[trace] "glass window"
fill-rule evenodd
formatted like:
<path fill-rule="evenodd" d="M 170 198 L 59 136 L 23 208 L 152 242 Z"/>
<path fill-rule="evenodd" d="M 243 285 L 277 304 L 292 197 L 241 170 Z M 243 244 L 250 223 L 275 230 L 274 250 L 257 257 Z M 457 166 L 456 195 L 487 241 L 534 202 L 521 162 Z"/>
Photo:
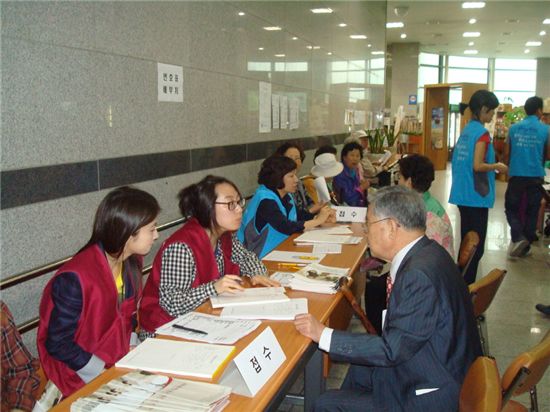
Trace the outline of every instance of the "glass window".
<path fill-rule="evenodd" d="M 519 106 L 523 106 L 526 100 L 530 97 L 535 95 L 534 91 L 495 91 L 494 92 L 498 99 L 500 103 L 510 103 L 513 107 Z"/>
<path fill-rule="evenodd" d="M 286 62 L 286 71 L 289 72 L 303 72 L 308 71 L 308 62 Z"/>
<path fill-rule="evenodd" d="M 448 67 L 475 68 L 481 68 L 485 69 L 488 68 L 488 58 L 475 58 L 471 57 L 453 56 L 449 56 L 448 61 Z"/>
<path fill-rule="evenodd" d="M 332 84 L 338 84 L 347 83 L 347 72 L 332 72 L 331 75 L 331 80 Z"/>
<path fill-rule="evenodd" d="M 516 69 L 525 70 L 537 70 L 537 61 L 534 59 L 495 59 L 495 69 L 499 69 L 512 70 Z"/>
<path fill-rule="evenodd" d="M 419 64 L 424 65 L 433 65 L 438 66 L 439 64 L 439 55 L 435 54 L 425 53 L 420 53 L 419 56 Z"/>
<path fill-rule="evenodd" d="M 366 81 L 365 77 L 365 71 L 349 71 L 348 74 L 348 81 L 351 83 L 363 83 Z"/>
<path fill-rule="evenodd" d="M 271 62 L 248 62 L 248 71 L 271 71 Z"/>
<path fill-rule="evenodd" d="M 486 70 L 473 69 L 469 69 L 449 68 L 447 83 L 458 83 L 462 82 L 477 83 L 487 83 L 487 79 L 488 71 Z"/>
<path fill-rule="evenodd" d="M 335 61 L 331 63 L 332 65 L 332 71 L 344 71 L 348 69 L 348 62 L 346 61 Z"/>
<path fill-rule="evenodd" d="M 494 85 L 494 90 L 523 91 L 530 90 L 534 91 L 536 87 L 536 71 L 526 71 L 504 70 L 495 70 Z"/>
<path fill-rule="evenodd" d="M 352 70 L 361 70 L 366 68 L 366 61 L 364 60 L 351 60 L 353 61 L 349 61 L 349 69 Z"/>
<path fill-rule="evenodd" d="M 368 73 L 368 83 L 371 84 L 384 84 L 384 71 L 382 70 L 373 70 Z"/>
<path fill-rule="evenodd" d="M 437 84 L 439 81 L 439 67 L 419 66 L 418 73 L 418 87 L 424 86 L 426 84 Z"/>
<path fill-rule="evenodd" d="M 372 69 L 383 69 L 385 66 L 385 59 L 383 58 L 373 58 L 375 59 L 370 59 L 369 64 L 369 68 Z"/>

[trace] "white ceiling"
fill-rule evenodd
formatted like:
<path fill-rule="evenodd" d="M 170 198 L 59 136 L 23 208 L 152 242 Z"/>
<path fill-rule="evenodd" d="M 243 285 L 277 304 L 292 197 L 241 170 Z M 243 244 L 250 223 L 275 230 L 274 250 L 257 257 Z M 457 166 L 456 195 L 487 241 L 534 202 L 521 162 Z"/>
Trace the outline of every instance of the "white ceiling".
<path fill-rule="evenodd" d="M 387 22 L 403 21 L 405 28 L 386 29 L 387 44 L 416 42 L 420 44 L 421 51 L 452 55 L 464 55 L 465 49 L 477 49 L 479 57 L 526 58 L 550 57 L 550 25 L 542 25 L 543 19 L 550 19 L 550 0 L 528 1 L 486 1 L 486 6 L 481 9 L 463 9 L 460 1 L 451 0 L 443 1 L 387 1 Z M 482 34 L 477 38 L 465 38 L 461 35 L 466 31 L 476 31 Z M 543 45 L 536 47 L 525 47 L 526 41 L 541 41 Z M 408 11 L 404 17 L 398 17 L 393 10 L 397 7 L 401 8 L 401 13 L 408 7 Z M 474 25 L 467 22 L 470 18 L 478 19 Z M 545 36 L 538 35 L 541 30 L 548 32 Z M 399 38 L 402 33 L 408 34 L 406 39 Z M 468 41 L 473 41 L 475 46 L 468 46 Z M 524 53 L 525 49 L 530 49 L 529 53 Z"/>

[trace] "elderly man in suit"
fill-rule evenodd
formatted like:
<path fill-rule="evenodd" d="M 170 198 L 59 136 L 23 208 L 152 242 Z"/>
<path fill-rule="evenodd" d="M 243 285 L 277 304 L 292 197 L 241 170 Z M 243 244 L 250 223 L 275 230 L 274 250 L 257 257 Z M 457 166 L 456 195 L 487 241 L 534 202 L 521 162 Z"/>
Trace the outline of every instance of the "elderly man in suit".
<path fill-rule="evenodd" d="M 449 254 L 441 246 L 424 235 L 426 214 L 423 200 L 419 194 L 403 187 L 394 186 L 379 190 L 372 200 L 367 213 L 368 239 L 372 254 L 391 263 L 388 290 L 388 306 L 381 336 L 332 330 L 308 314 L 297 315 L 295 325 L 299 332 L 319 343 L 319 348 L 328 352 L 333 359 L 352 363 L 340 391 L 325 392 L 316 402 L 316 411 L 457 411 L 461 385 L 470 365 L 482 353 L 468 289 Z"/>

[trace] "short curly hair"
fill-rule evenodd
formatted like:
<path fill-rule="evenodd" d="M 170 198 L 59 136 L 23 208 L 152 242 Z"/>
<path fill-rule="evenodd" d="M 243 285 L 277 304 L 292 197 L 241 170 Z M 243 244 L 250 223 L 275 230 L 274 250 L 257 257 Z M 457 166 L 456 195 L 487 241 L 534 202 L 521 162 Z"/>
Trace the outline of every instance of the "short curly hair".
<path fill-rule="evenodd" d="M 350 152 L 354 150 L 359 150 L 360 156 L 362 160 L 363 156 L 363 148 L 359 143 L 355 142 L 351 142 L 344 145 L 341 152 L 341 158 L 342 162 L 343 162 L 344 157 Z"/>
<path fill-rule="evenodd" d="M 418 192 L 423 193 L 429 190 L 431 184 L 435 178 L 434 170 L 434 166 L 431 160 L 424 156 L 417 154 L 413 154 L 405 157 L 399 161 L 400 173 L 405 180 L 411 177 L 412 188 Z"/>
<path fill-rule="evenodd" d="M 272 190 L 281 189 L 284 187 L 284 181 L 283 179 L 286 174 L 296 170 L 297 166 L 293 160 L 287 157 L 278 155 L 273 155 L 273 156 L 266 158 L 263 162 L 260 170 L 258 174 L 258 183 L 264 185 Z"/>

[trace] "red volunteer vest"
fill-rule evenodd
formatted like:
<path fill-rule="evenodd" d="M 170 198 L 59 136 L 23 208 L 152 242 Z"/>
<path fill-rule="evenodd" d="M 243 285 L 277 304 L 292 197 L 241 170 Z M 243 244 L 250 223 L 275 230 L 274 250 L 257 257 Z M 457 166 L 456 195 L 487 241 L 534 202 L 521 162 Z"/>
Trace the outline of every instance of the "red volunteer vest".
<path fill-rule="evenodd" d="M 155 256 L 151 272 L 144 288 L 139 314 L 140 326 L 147 331 L 153 332 L 160 326 L 170 321 L 174 318 L 161 308 L 159 302 L 159 291 L 161 274 L 162 256 L 165 249 L 175 243 L 185 243 L 192 251 L 196 266 L 196 276 L 192 284 L 192 288 L 221 278 L 209 238 L 205 230 L 196 219 L 192 218 L 166 240 Z M 223 254 L 224 266 L 224 274 L 240 274 L 240 267 L 233 263 L 230 258 L 232 254 L 232 235 L 229 231 L 221 236 L 220 241 Z"/>
<path fill-rule="evenodd" d="M 97 244 L 89 247 L 80 252 L 58 270 L 55 275 L 47 284 L 43 294 L 39 309 L 40 317 L 37 339 L 37 345 L 41 363 L 48 378 L 53 381 L 65 397 L 85 385 L 76 372 L 64 363 L 53 358 L 48 352 L 45 345 L 48 335 L 48 327 L 54 306 L 51 295 L 52 283 L 56 276 L 62 273 L 72 272 L 78 276 L 82 292 L 82 309 L 75 337 L 75 343 L 84 350 L 97 356 L 105 362 L 105 366 L 109 367 L 129 352 L 130 337 L 132 332 L 132 317 L 136 312 L 141 289 L 139 280 L 141 275 L 142 258 L 138 257 L 131 257 L 125 262 L 126 270 L 132 270 L 136 271 L 135 275 L 130 277 L 139 281 L 134 281 L 134 297 L 124 300 L 119 306 L 117 291 L 112 272 L 102 249 Z"/>

